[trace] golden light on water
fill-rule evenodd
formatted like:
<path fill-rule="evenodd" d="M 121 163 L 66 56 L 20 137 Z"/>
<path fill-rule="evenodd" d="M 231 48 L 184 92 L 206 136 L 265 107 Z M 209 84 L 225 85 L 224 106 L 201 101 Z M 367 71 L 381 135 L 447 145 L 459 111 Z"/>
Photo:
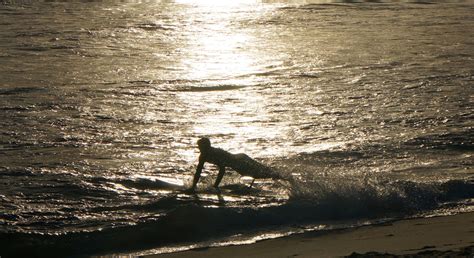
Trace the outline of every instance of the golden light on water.
<path fill-rule="evenodd" d="M 225 25 L 221 24 L 213 24 L 207 33 L 202 31 L 195 34 L 191 40 L 192 48 L 195 50 L 191 53 L 197 53 L 199 54 L 183 62 L 189 70 L 188 75 L 190 78 L 200 80 L 205 79 L 233 78 L 253 72 L 254 58 L 242 50 L 247 42 L 252 40 L 248 35 L 235 33 L 229 33 Z"/>
<path fill-rule="evenodd" d="M 307 148 L 307 146 L 290 146 L 285 142 L 279 142 L 293 133 L 290 126 L 275 126 L 272 121 L 280 119 L 272 110 L 268 103 L 274 103 L 275 99 L 268 99 L 269 95 L 262 89 L 272 78 L 258 75 L 268 72 L 268 68 L 284 63 L 287 56 L 275 51 L 270 47 L 259 48 L 260 45 L 271 46 L 272 42 L 262 35 L 261 31 L 250 29 L 244 25 L 249 16 L 248 7 L 256 1 L 228 1 L 220 2 L 215 6 L 212 1 L 179 1 L 188 6 L 187 11 L 188 15 L 187 44 L 183 52 L 188 53 L 179 61 L 185 72 L 184 77 L 193 81 L 193 90 L 179 95 L 180 100 L 192 111 L 196 121 L 190 126 L 191 134 L 197 138 L 205 136 L 215 139 L 216 146 L 223 148 L 232 152 L 244 152 L 250 155 L 259 157 L 277 155 L 301 148 Z M 257 12 L 251 12 L 252 19 L 257 19 L 256 15 L 269 15 L 276 7 L 263 6 L 255 3 L 252 8 L 262 8 Z M 336 143 L 315 145 L 312 149 L 324 149 L 333 147 Z M 201 85 L 196 85 L 194 81 L 199 81 Z M 287 120 L 284 124 L 292 122 Z"/>
<path fill-rule="evenodd" d="M 260 1 L 250 0 L 177 0 L 176 3 L 182 4 L 186 4 L 200 6 L 222 7 L 230 7 L 237 6 L 245 4 L 250 4 L 257 3 Z"/>
<path fill-rule="evenodd" d="M 257 75 L 265 64 L 266 57 L 268 53 L 256 50 L 250 46 L 255 46 L 260 39 L 257 31 L 247 29 L 240 25 L 241 20 L 245 20 L 246 11 L 236 13 L 235 8 L 244 5 L 255 3 L 255 1 L 219 1 L 216 6 L 214 1 L 180 1 L 179 3 L 191 4 L 189 10 L 190 24 L 186 33 L 188 37 L 185 52 L 190 54 L 181 59 L 181 65 L 186 71 L 186 77 L 191 80 L 197 80 L 203 82 L 195 91 L 179 95 L 182 101 L 187 103 L 188 107 L 195 112 L 199 118 L 192 126 L 192 134 L 197 137 L 206 136 L 217 136 L 227 139 L 218 146 L 231 151 L 243 151 L 251 153 L 255 146 L 241 144 L 253 139 L 271 137 L 271 134 L 278 134 L 278 131 L 267 132 L 264 122 L 267 118 L 267 114 L 265 110 L 265 96 L 253 87 L 257 87 L 262 80 Z"/>
<path fill-rule="evenodd" d="M 187 74 L 190 79 L 197 80 L 229 79 L 248 74 L 255 70 L 255 63 L 259 58 L 251 55 L 247 48 L 255 41 L 254 36 L 250 35 L 247 31 L 240 28 L 234 23 L 239 17 L 240 13 L 235 11 L 236 6 L 245 3 L 240 1 L 225 1 L 216 6 L 206 6 L 206 3 L 210 5 L 213 1 L 183 1 L 198 4 L 198 6 L 189 8 L 190 21 L 190 25 L 186 34 L 188 35 L 188 46 L 185 53 L 191 53 L 186 59 L 182 60 L 183 66 L 187 70 Z"/>
<path fill-rule="evenodd" d="M 255 157 L 272 157 L 300 151 L 312 151 L 331 148 L 341 143 L 322 143 L 317 141 L 309 147 L 306 141 L 293 143 L 287 139 L 299 138 L 300 129 L 294 124 L 300 117 L 299 110 L 288 109 L 284 114 L 278 103 L 287 101 L 291 102 L 306 101 L 304 96 L 296 99 L 292 96 L 286 94 L 289 88 L 275 80 L 276 75 L 296 69 L 289 60 L 292 44 L 281 44 L 275 48 L 275 40 L 281 38 L 281 31 L 270 29 L 266 26 L 261 26 L 259 22 L 272 18 L 280 5 L 263 4 L 259 1 L 210 1 L 178 0 L 181 15 L 178 23 L 182 25 L 179 35 L 179 44 L 175 44 L 177 56 L 172 60 L 177 74 L 182 81 L 177 82 L 179 93 L 173 96 L 176 110 L 181 110 L 179 115 L 172 119 L 179 121 L 189 121 L 181 127 L 185 137 L 179 145 L 170 144 L 170 150 L 187 163 L 193 164 L 198 154 L 194 144 L 197 138 L 205 136 L 210 138 L 215 145 L 234 153 L 243 152 Z M 255 22 L 259 26 L 249 26 L 248 21 Z M 314 114 L 319 117 L 322 113 Z M 281 95 L 275 91 L 281 91 Z"/>

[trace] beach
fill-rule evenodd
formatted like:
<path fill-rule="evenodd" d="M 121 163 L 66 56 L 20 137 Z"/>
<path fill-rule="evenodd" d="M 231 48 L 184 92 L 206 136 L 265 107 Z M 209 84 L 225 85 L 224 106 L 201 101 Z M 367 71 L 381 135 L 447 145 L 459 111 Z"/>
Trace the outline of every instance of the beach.
<path fill-rule="evenodd" d="M 296 257 L 337 257 L 361 254 L 365 256 L 398 255 L 413 255 L 431 257 L 435 256 L 466 257 L 473 257 L 474 233 L 474 213 L 465 213 L 449 216 L 403 220 L 394 222 L 326 232 L 309 232 L 276 239 L 261 241 L 254 244 L 201 249 L 175 253 L 158 255 L 152 255 L 147 257 L 173 258 L 184 257 Z"/>

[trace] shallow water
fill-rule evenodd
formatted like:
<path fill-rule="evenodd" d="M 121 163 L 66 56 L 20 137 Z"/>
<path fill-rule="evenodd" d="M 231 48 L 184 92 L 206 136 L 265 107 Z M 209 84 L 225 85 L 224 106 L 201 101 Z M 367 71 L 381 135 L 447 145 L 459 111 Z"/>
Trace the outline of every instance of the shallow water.
<path fill-rule="evenodd" d="M 347 1 L 264 1 L 234 1 L 214 3 L 208 1 L 104 2 L 3 2 L 0 6 L 0 188 L 1 207 L 0 222 L 1 239 L 8 242 L 12 253 L 19 252 L 17 244 L 27 241 L 33 251 L 50 251 L 53 246 L 66 246 L 58 255 L 126 252 L 157 248 L 156 252 L 171 251 L 194 246 L 246 242 L 303 230 L 352 226 L 389 219 L 454 213 L 471 210 L 474 197 L 472 159 L 473 152 L 474 6 L 472 2 L 351 3 Z M 224 177 L 221 195 L 209 188 L 217 175 L 214 167 L 207 165 L 196 196 L 178 191 L 189 185 L 197 162 L 196 139 L 208 136 L 214 145 L 235 153 L 244 152 L 292 178 L 291 183 L 261 180 L 250 190 L 244 185 L 250 181 L 231 172 Z M 138 240 L 124 247 L 121 241 L 131 236 Z M 169 185 L 169 180 L 185 186 Z"/>

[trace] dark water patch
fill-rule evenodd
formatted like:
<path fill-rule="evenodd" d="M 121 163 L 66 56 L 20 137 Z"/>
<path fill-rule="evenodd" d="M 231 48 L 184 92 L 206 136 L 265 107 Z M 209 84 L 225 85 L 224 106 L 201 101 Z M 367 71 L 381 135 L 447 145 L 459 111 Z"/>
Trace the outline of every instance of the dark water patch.
<path fill-rule="evenodd" d="M 150 85 L 154 84 L 154 80 L 136 80 L 132 81 L 128 81 L 128 83 L 132 84 L 145 85 Z"/>
<path fill-rule="evenodd" d="M 0 107 L 0 110 L 7 111 L 15 111 L 19 112 L 30 111 L 36 107 L 32 106 L 2 106 L 4 107 Z M 11 95 L 9 94 L 2 94 L 5 95 Z M 2 95 L 1 93 L 0 95 Z"/>
<path fill-rule="evenodd" d="M 77 47 L 77 46 L 61 45 L 55 45 L 48 47 L 53 50 L 67 50 L 76 49 Z"/>
<path fill-rule="evenodd" d="M 29 31 L 25 32 L 19 32 L 15 34 L 15 37 L 36 37 L 53 36 L 58 36 L 63 35 L 62 33 L 53 31 Z"/>
<path fill-rule="evenodd" d="M 38 175 L 33 169 L 23 168 L 19 168 L 15 169 L 13 168 L 3 167 L 1 168 L 0 169 L 0 176 L 9 177 L 19 177 L 32 176 L 36 176 Z"/>
<path fill-rule="evenodd" d="M 52 49 L 48 48 L 50 47 L 40 46 L 22 46 L 24 47 L 20 47 L 14 48 L 14 49 L 22 51 L 37 52 L 44 52 Z"/>
<path fill-rule="evenodd" d="M 356 161 L 360 159 L 367 158 L 370 154 L 363 151 L 351 150 L 326 150 L 324 151 L 320 151 L 312 153 L 301 153 L 296 159 L 298 163 L 305 164 L 316 164 L 321 162 L 338 164 L 345 163 L 351 163 Z"/>
<path fill-rule="evenodd" d="M 439 126 L 443 126 L 448 127 L 452 125 L 458 126 L 469 122 L 469 116 L 462 115 L 444 116 L 430 116 L 431 112 L 424 117 L 420 117 L 394 118 L 384 119 L 383 122 L 384 125 L 396 125 L 405 127 L 410 128 L 434 128 Z M 412 114 L 417 112 L 412 109 L 408 109 L 403 111 L 407 114 Z"/>
<path fill-rule="evenodd" d="M 152 23 L 141 23 L 131 28 L 136 28 L 148 31 L 170 31 L 174 30 L 174 27 L 167 25 Z"/>
<path fill-rule="evenodd" d="M 99 120 L 115 120 L 115 117 L 109 115 L 101 114 L 98 114 L 94 115 L 95 118 Z"/>
<path fill-rule="evenodd" d="M 440 75 L 430 75 L 423 78 L 423 79 L 428 80 L 434 81 L 443 80 L 443 81 L 448 80 L 460 79 L 465 80 L 472 80 L 473 75 L 471 74 L 444 74 Z"/>
<path fill-rule="evenodd" d="M 314 1 L 314 3 L 301 2 L 304 4 L 297 6 L 288 6 L 282 7 L 279 9 L 284 10 L 293 10 L 314 11 L 319 11 L 324 10 L 328 8 L 344 8 L 353 7 L 353 6 L 345 4 L 346 3 L 355 3 L 352 1 L 334 1 L 331 3 L 326 2 L 322 1 L 318 2 L 319 1 Z"/>
<path fill-rule="evenodd" d="M 176 90 L 176 91 L 183 92 L 200 92 L 219 91 L 236 90 L 241 89 L 246 87 L 248 86 L 236 85 L 219 85 L 217 86 L 188 86 L 182 87 Z"/>
<path fill-rule="evenodd" d="M 17 10 L 11 9 L 4 9 L 0 11 L 0 14 L 8 16 L 25 16 L 30 15 L 28 14 L 17 12 Z"/>
<path fill-rule="evenodd" d="M 32 153 L 37 153 L 37 155 L 42 155 L 48 153 L 52 154 L 56 154 L 61 151 L 65 151 L 69 148 L 73 150 L 81 146 L 84 142 L 84 140 L 76 138 L 69 138 L 59 137 L 52 141 L 46 142 L 42 142 L 35 140 L 17 140 L 13 139 L 5 142 L 0 142 L 3 146 L 3 150 L 8 151 L 28 151 L 30 155 Z M 13 134 L 10 136 L 18 136 Z"/>
<path fill-rule="evenodd" d="M 0 219 L 10 221 L 16 221 L 21 218 L 20 216 L 16 214 L 12 214 L 0 213 Z M 14 207 L 17 208 L 19 207 Z M 0 224 L 1 226 L 1 222 Z"/>
<path fill-rule="evenodd" d="M 125 204 L 120 204 L 112 206 L 102 205 L 104 206 L 95 207 L 88 209 L 88 212 L 94 212 L 94 213 L 98 212 L 103 213 L 101 212 L 121 211 L 128 210 L 136 212 L 152 212 L 156 213 L 158 212 L 163 213 L 175 209 L 180 206 L 189 205 L 193 200 L 181 200 L 177 198 L 176 194 L 170 194 L 169 196 L 161 197 L 159 200 L 147 201 L 141 203 Z"/>
<path fill-rule="evenodd" d="M 472 113 L 463 113 L 457 114 L 451 117 L 455 121 L 462 122 L 466 122 L 473 121 L 474 117 L 474 112 Z M 462 107 L 471 107 L 471 104 L 465 104 L 459 103 L 459 106 Z"/>
<path fill-rule="evenodd" d="M 139 97 L 144 97 L 155 96 L 159 93 L 158 92 L 154 87 L 147 86 L 149 87 L 142 86 L 144 87 L 139 87 L 135 86 L 134 88 L 124 87 L 118 89 L 102 90 L 94 90 L 95 93 L 97 93 L 105 95 L 124 96 Z"/>
<path fill-rule="evenodd" d="M 251 76 L 264 77 L 273 77 L 280 76 L 284 75 L 286 70 L 290 70 L 289 69 L 285 69 L 283 68 L 281 69 L 269 70 L 252 73 L 237 76 L 243 78 Z"/>
<path fill-rule="evenodd" d="M 55 183 L 54 181 L 50 184 L 40 185 L 38 190 L 44 193 L 58 194 L 60 196 L 70 198 L 114 198 L 120 195 L 117 192 L 108 190 L 100 185 L 86 185 L 75 182 L 67 182 L 69 181 L 59 182 L 56 179 Z"/>
<path fill-rule="evenodd" d="M 321 74 L 317 72 L 309 73 L 311 72 L 307 72 L 305 73 L 300 73 L 295 75 L 294 77 L 299 78 L 320 78 L 321 76 Z"/>
<path fill-rule="evenodd" d="M 26 94 L 30 94 L 47 91 L 47 89 L 40 87 L 16 87 L 18 88 L 14 88 L 0 89 L 0 95 L 13 95 Z"/>
<path fill-rule="evenodd" d="M 221 79 L 191 80 L 193 79 L 151 79 L 149 80 L 134 80 L 123 82 L 111 82 L 106 84 L 114 85 L 118 85 L 121 90 L 125 91 L 130 90 L 133 92 L 133 89 L 139 88 L 143 88 L 147 93 L 143 92 L 145 95 L 150 94 L 154 95 L 155 92 L 166 91 L 170 92 L 177 91 L 192 91 L 194 88 L 205 87 L 207 86 L 188 86 L 191 85 L 204 85 L 207 83 L 215 83 Z M 222 85 L 216 86 L 209 86 L 212 87 L 218 87 Z M 124 82 L 125 86 L 121 86 Z"/>
<path fill-rule="evenodd" d="M 422 136 L 409 140 L 405 144 L 409 146 L 420 146 L 424 148 L 433 149 L 447 149 L 465 151 L 474 151 L 474 129 L 470 129 L 465 131 L 459 132 L 445 133 L 436 135 L 432 135 Z"/>

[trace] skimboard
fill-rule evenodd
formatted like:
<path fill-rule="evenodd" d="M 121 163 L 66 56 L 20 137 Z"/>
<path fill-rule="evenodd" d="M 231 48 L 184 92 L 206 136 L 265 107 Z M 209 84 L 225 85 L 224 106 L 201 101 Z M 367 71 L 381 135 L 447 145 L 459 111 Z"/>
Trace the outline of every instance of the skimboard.
<path fill-rule="evenodd" d="M 161 177 L 153 181 L 153 186 L 160 189 L 171 190 L 185 190 L 186 188 L 186 186 L 183 180 L 175 178 Z"/>

